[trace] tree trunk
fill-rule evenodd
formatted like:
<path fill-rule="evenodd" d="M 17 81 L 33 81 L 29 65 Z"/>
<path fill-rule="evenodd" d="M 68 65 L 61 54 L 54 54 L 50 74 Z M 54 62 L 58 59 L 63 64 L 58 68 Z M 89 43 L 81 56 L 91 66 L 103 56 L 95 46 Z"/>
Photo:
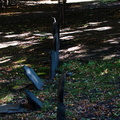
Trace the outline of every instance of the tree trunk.
<path fill-rule="evenodd" d="M 1 8 L 7 8 L 10 4 L 11 6 L 11 1 L 13 0 L 1 0 Z"/>
<path fill-rule="evenodd" d="M 58 9 L 59 13 L 59 22 L 63 25 L 61 26 L 65 26 L 65 12 L 66 0 L 58 0 L 58 5 L 59 11 Z"/>

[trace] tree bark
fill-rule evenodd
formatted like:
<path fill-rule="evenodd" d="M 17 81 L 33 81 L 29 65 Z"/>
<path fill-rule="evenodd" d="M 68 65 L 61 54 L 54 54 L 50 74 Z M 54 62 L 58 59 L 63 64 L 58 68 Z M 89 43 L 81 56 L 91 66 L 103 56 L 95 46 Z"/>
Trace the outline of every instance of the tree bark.
<path fill-rule="evenodd" d="M 11 1 L 13 0 L 1 0 L 1 8 L 7 8 L 10 4 L 11 6 Z"/>
<path fill-rule="evenodd" d="M 61 26 L 65 26 L 65 12 L 66 0 L 58 0 L 58 4 L 59 18 L 59 22 L 63 25 Z"/>

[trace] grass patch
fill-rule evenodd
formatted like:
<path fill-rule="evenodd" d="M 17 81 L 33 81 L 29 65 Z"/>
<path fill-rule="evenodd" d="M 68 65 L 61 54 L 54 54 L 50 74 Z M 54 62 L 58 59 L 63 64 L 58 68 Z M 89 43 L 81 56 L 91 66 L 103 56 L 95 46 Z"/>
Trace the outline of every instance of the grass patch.
<path fill-rule="evenodd" d="M 120 60 L 108 60 L 104 61 L 90 61 L 86 64 L 82 63 L 79 61 L 70 61 L 66 62 L 59 68 L 61 71 L 65 71 L 73 73 L 69 81 L 66 82 L 66 86 L 69 86 L 66 91 L 69 91 L 69 94 L 72 94 L 72 96 L 74 99 L 76 95 L 80 95 L 81 99 L 89 99 L 92 103 L 93 101 L 96 102 L 110 99 L 113 97 L 118 95 L 120 91 L 119 86 L 119 82 L 120 72 L 119 74 L 120 68 L 119 69 L 120 64 Z"/>
<path fill-rule="evenodd" d="M 120 60 L 118 59 L 114 59 L 112 60 L 100 60 L 96 61 L 90 60 L 92 61 L 83 62 L 76 60 L 63 61 L 59 67 L 57 71 L 61 73 L 63 72 L 70 73 L 70 75 L 72 75 L 67 77 L 65 83 L 65 102 L 64 102 L 66 106 L 66 115 L 67 119 L 85 119 L 89 118 L 90 114 L 92 113 L 95 118 L 99 118 L 104 119 L 102 118 L 108 117 L 112 119 L 114 118 L 118 118 L 119 116 L 119 110 L 120 103 L 119 98 L 120 88 L 119 90 L 120 84 L 119 80 L 120 78 Z M 57 91 L 58 87 L 59 73 L 54 80 L 52 85 L 46 84 L 45 85 L 42 91 L 36 91 L 33 86 L 32 88 L 28 88 L 43 102 L 43 107 L 40 111 L 36 111 L 32 113 L 29 113 L 29 116 L 26 114 L 23 115 L 29 119 L 30 119 L 30 114 L 34 119 L 33 115 L 37 119 L 56 119 L 57 105 Z M 1 89 L 1 99 L 0 99 L 2 103 L 6 103 L 13 102 L 13 103 L 18 102 L 18 98 L 25 99 L 26 99 L 25 95 L 23 91 L 21 91 L 20 92 L 21 86 L 32 83 L 27 81 L 22 71 L 19 67 L 19 69 L 21 74 L 17 75 L 20 76 L 25 79 L 19 79 L 11 81 L 4 89 Z M 44 72 L 43 71 L 49 70 L 50 69 L 46 67 L 42 67 L 36 70 L 37 74 L 42 74 L 38 71 Z M 11 115 L 8 117 L 12 118 L 18 118 L 18 117 L 22 118 L 23 116 L 22 114 L 15 114 L 15 116 Z M 12 77 L 15 72 L 16 72 L 16 69 L 14 69 L 10 72 Z M 34 68 L 38 68 L 37 65 L 34 65 Z M 112 108 L 109 109 L 108 105 Z M 105 114 L 109 113 L 109 116 Z M 6 119 L 8 116 L 6 114 Z M 111 109 L 111 112 L 109 111 Z M 110 106 L 115 106 L 113 107 Z"/>
<path fill-rule="evenodd" d="M 106 3 L 107 2 L 114 2 L 119 0 L 95 0 L 97 1 Z"/>

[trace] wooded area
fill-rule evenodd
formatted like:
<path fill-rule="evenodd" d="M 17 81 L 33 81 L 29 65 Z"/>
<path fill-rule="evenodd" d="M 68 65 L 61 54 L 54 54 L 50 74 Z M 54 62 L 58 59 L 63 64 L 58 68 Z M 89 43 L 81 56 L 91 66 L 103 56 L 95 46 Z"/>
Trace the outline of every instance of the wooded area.
<path fill-rule="evenodd" d="M 3 8 L 7 8 L 8 6 L 21 4 L 29 1 L 25 0 L 0 0 L 0 7 Z M 56 1 L 65 3 L 67 1 L 65 0 L 49 0 L 52 1 Z M 45 1 L 50 1 L 48 0 L 33 0 L 33 2 L 36 1 L 34 2 Z M 28 0 L 30 1 L 32 0 Z"/>
<path fill-rule="evenodd" d="M 120 120 L 120 2 L 115 0 L 100 0 L 83 2 L 71 3 L 62 3 L 58 0 L 55 4 L 37 4 L 37 2 L 32 1 L 20 2 L 19 0 L 15 1 L 3 1 L 3 4 L 0 9 L 0 120 L 66 120 Z"/>

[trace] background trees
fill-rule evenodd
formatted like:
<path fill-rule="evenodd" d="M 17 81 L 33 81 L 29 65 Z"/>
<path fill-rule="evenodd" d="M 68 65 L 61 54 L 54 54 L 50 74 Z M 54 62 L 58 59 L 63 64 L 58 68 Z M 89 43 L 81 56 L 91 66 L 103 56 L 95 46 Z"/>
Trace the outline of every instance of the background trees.
<path fill-rule="evenodd" d="M 6 8 L 9 4 L 10 6 L 12 2 L 12 0 L 2 0 L 0 1 L 1 5 L 0 5 L 2 8 Z"/>

